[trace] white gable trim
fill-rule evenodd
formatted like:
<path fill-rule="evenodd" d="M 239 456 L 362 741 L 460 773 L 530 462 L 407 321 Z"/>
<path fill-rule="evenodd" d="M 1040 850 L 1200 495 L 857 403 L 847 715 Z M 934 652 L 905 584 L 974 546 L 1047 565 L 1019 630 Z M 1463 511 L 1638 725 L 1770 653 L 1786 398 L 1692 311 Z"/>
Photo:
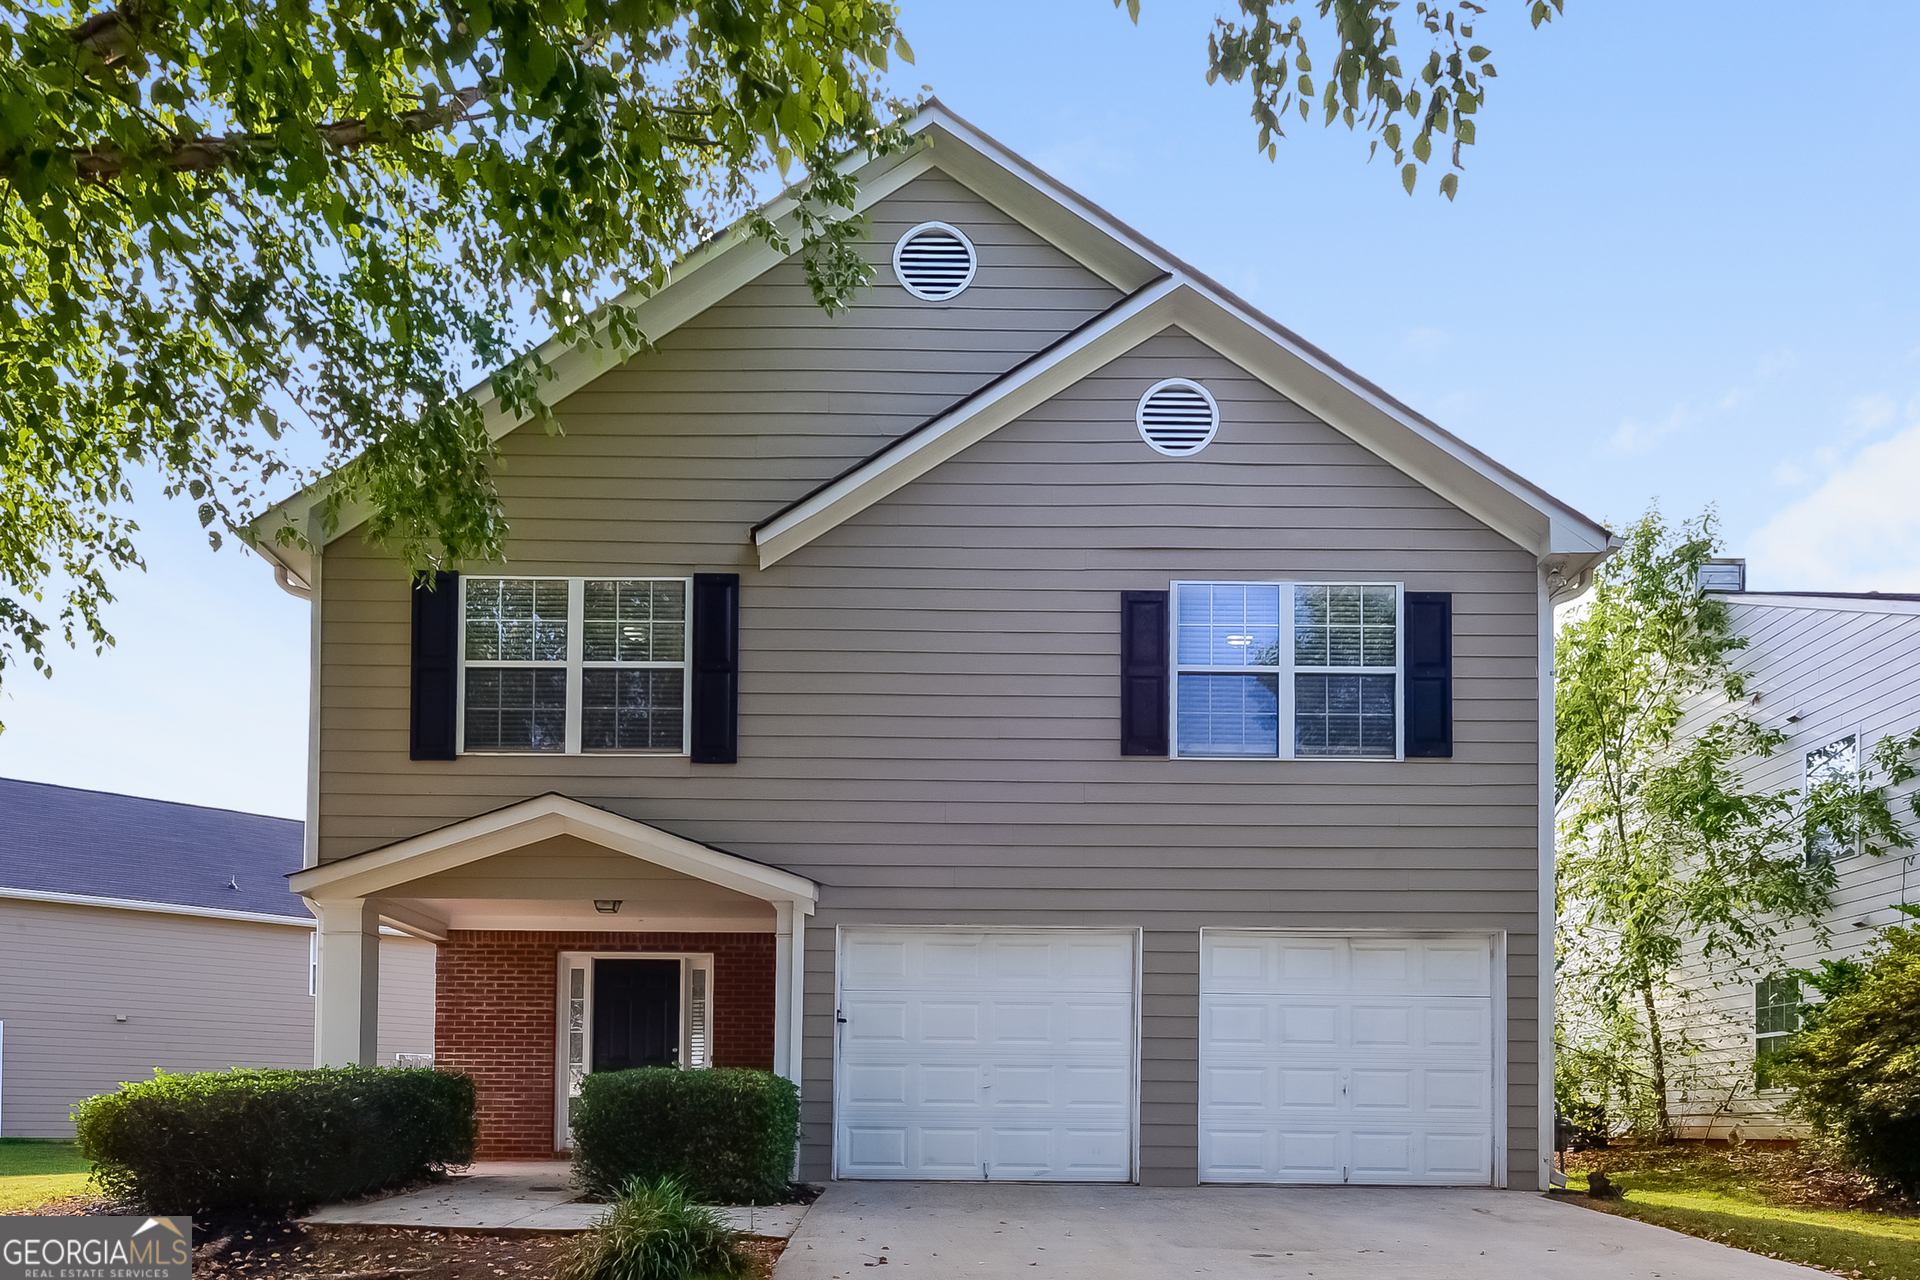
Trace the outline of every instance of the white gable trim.
<path fill-rule="evenodd" d="M 859 179 L 855 211 L 864 211 L 928 170 L 939 169 L 994 204 L 1116 287 L 1133 294 L 1165 274 L 1238 321 L 1247 332 L 1205 341 L 1382 457 L 1538 553 L 1598 562 L 1613 544 L 1608 531 L 1396 400 L 1022 159 L 938 103 L 929 99 L 908 126 L 918 145 L 893 155 L 842 166 Z M 622 295 L 621 304 L 637 308 L 639 327 L 653 341 L 671 332 L 783 261 L 785 257 L 747 230 L 744 220 L 688 256 L 665 287 L 648 296 Z M 325 494 L 326 481 L 270 510 L 249 527 L 254 548 L 302 586 L 309 584 L 309 552 L 272 543 L 273 532 L 286 525 L 306 532 L 305 516 Z M 549 341 L 540 354 L 555 377 L 542 388 L 545 402 L 555 405 L 607 371 L 604 352 Z M 497 440 L 525 422 L 505 413 L 484 382 L 470 391 L 482 406 L 490 436 Z M 764 565 L 789 554 L 787 510 L 755 534 Z M 795 201 L 789 193 L 762 211 L 791 236 Z M 1481 510 L 1509 506 L 1498 489 L 1535 513 L 1491 520 Z M 366 510 L 345 508 L 329 542 L 365 522 Z M 1246 349 L 1262 343 L 1279 348 L 1290 361 Z M 1100 329 L 1080 335 L 1088 343 L 1107 334 Z M 1020 380 L 1002 379 L 1002 390 L 1011 393 Z M 784 547 L 767 560 L 766 547 Z"/>
<path fill-rule="evenodd" d="M 1110 351 L 1130 349 L 1166 327 L 1172 320 L 1171 299 L 1180 286 L 1165 277 L 1128 297 L 1078 334 L 1077 339 L 1050 348 L 935 419 L 900 443 L 757 528 L 752 537 L 764 570 L 1092 372 L 1112 358 Z"/>
<path fill-rule="evenodd" d="M 0 888 L 0 900 L 12 900 L 184 916 L 208 919 L 312 929 L 317 922 L 311 917 L 251 912 L 71 893 Z"/>
<path fill-rule="evenodd" d="M 1071 337 L 1003 377 L 825 487 L 758 526 L 751 535 L 764 570 L 1171 325 L 1179 327 L 1394 466 L 1544 560 L 1549 555 L 1599 558 L 1610 544 L 1607 531 L 1557 503 L 1535 501 L 1536 490 L 1514 486 L 1503 469 L 1446 433 L 1411 430 L 1395 404 L 1361 380 L 1341 378 L 1261 317 L 1226 305 L 1185 277 L 1173 276 L 1147 286 Z"/>
<path fill-rule="evenodd" d="M 289 880 L 294 891 L 310 899 L 354 899 L 380 896 L 416 880 L 561 835 L 571 835 L 607 849 L 765 901 L 792 904 L 811 915 L 817 898 L 816 886 L 810 880 L 701 845 L 652 826 L 550 793 L 349 858 L 296 872 Z"/>

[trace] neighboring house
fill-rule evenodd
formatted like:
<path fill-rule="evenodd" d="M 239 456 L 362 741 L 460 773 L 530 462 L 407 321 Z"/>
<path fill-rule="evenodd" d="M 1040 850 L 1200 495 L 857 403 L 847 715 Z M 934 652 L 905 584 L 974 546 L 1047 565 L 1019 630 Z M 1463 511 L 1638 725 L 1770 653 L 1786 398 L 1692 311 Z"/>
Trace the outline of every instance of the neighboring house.
<path fill-rule="evenodd" d="M 314 1058 L 315 921 L 285 879 L 301 865 L 302 824 L 298 821 L 0 778 L 0 1136 L 71 1137 L 71 1104 L 154 1073 L 245 1066 L 310 1067 Z M 430 943 L 390 932 L 379 941 L 383 1002 L 376 1059 L 391 1063 L 396 1052 L 432 1053 L 434 951 Z"/>
<path fill-rule="evenodd" d="M 487 402 L 508 535 L 504 564 L 471 564 L 422 589 L 348 517 L 328 535 L 307 493 L 255 527 L 283 585 L 314 600 L 313 776 L 306 869 L 292 879 L 321 917 L 319 1044 L 327 1062 L 370 1057 L 380 1004 L 365 945 L 382 920 L 439 936 L 437 1059 L 479 1081 L 482 1155 L 531 1159 L 565 1151 L 569 1102 L 586 1072 L 649 1063 L 770 1067 L 802 1085 L 804 1177 L 1541 1185 L 1550 1155 L 1542 934 L 1551 924 L 1551 610 L 1609 552 L 1610 534 L 1398 402 L 932 103 L 912 123 L 917 145 L 858 169 L 878 280 L 847 315 L 814 305 L 800 264 L 736 229 L 696 252 L 638 313 L 653 348 L 613 367 L 553 349 L 559 433 L 523 429 Z M 311 535 L 314 551 L 272 537 L 284 522 Z"/>
<path fill-rule="evenodd" d="M 1881 738 L 1920 728 L 1920 595 L 1748 591 L 1743 560 L 1723 560 L 1702 571 L 1703 586 L 1728 602 L 1734 631 L 1750 642 L 1735 663 L 1748 673 L 1762 723 L 1788 736 L 1780 752 L 1749 767 L 1747 781 L 1758 789 L 1803 788 L 1837 772 L 1854 772 Z M 1676 1113 L 1681 1137 L 1724 1138 L 1737 1128 L 1743 1138 L 1794 1136 L 1800 1131 L 1778 1109 L 1787 1096 L 1769 1081 L 1763 1052 L 1784 1047 L 1798 1029 L 1803 990 L 1787 970 L 1815 968 L 1819 960 L 1857 956 L 1870 945 L 1878 928 L 1905 920 L 1892 904 L 1915 902 L 1920 886 L 1912 849 L 1873 855 L 1830 836 L 1812 841 L 1804 856 L 1831 860 L 1837 877 L 1832 909 L 1821 922 L 1829 936 L 1824 946 L 1812 926 L 1793 927 L 1779 938 L 1784 954 L 1778 971 L 1730 973 L 1717 981 L 1692 968 L 1680 1005 L 1696 1052 L 1684 1068 Z M 1911 782 L 1890 791 L 1895 815 L 1912 831 Z"/>

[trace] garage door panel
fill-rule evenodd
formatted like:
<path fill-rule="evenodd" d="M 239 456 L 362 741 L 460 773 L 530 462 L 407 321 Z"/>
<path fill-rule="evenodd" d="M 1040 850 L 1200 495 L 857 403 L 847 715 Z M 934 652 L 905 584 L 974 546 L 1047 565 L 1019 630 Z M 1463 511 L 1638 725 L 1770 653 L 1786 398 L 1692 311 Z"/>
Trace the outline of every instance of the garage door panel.
<path fill-rule="evenodd" d="M 870 1176 L 905 1176 L 908 1168 L 907 1146 L 908 1136 L 905 1127 L 858 1125 L 843 1128 L 843 1149 L 849 1166 L 867 1170 Z"/>
<path fill-rule="evenodd" d="M 848 1100 L 855 1105 L 906 1105 L 908 1096 L 908 1069 L 902 1064 L 874 1064 L 848 1068 L 845 1089 Z"/>
<path fill-rule="evenodd" d="M 1455 1132 L 1430 1132 L 1426 1136 L 1424 1170 L 1429 1177 L 1466 1179 L 1478 1175 L 1489 1166 L 1492 1156 L 1490 1136 L 1481 1131 Z"/>
<path fill-rule="evenodd" d="M 1313 1182 L 1340 1181 L 1346 1135 L 1329 1128 L 1284 1127 L 1276 1130 L 1273 1146 L 1278 1158 L 1277 1167 L 1290 1181 Z M 1263 1176 L 1260 1181 L 1271 1180 Z"/>
<path fill-rule="evenodd" d="M 1132 1174 L 1135 1017 L 1132 936 L 923 931 L 901 930 L 847 931 L 841 953 L 850 958 L 841 978 L 840 1177 L 870 1177 L 1125 1180 Z"/>
<path fill-rule="evenodd" d="M 1491 1072 L 1484 1070 L 1429 1069 L 1423 1071 L 1422 1082 L 1425 1092 L 1425 1107 L 1430 1112 L 1446 1112 L 1462 1115 L 1482 1116 L 1491 1121 Z"/>
<path fill-rule="evenodd" d="M 1492 1004 L 1490 994 L 1491 943 L 1481 938 L 1451 939 L 1216 934 L 1209 930 L 1203 943 L 1200 1096 L 1203 1181 L 1437 1183 L 1489 1183 L 1492 1175 Z"/>

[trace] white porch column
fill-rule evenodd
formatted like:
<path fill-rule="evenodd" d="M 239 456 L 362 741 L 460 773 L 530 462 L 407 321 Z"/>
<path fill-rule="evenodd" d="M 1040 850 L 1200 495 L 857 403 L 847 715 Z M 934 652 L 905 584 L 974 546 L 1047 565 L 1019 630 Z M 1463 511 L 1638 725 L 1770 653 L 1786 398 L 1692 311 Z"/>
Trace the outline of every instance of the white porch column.
<path fill-rule="evenodd" d="M 789 1020 L 787 1024 L 788 1047 L 787 1058 L 789 1070 L 787 1076 L 798 1086 L 802 1086 L 804 1063 L 803 1039 L 804 1025 L 805 960 L 805 928 L 806 910 L 804 904 L 795 901 L 790 910 L 791 915 L 789 977 Z"/>
<path fill-rule="evenodd" d="M 376 903 L 363 898 L 312 900 L 318 919 L 318 967 L 315 1006 L 315 1061 L 317 1066 L 376 1065 L 377 1057 L 380 952 L 379 917 Z"/>
<path fill-rule="evenodd" d="M 776 947 L 774 1057 L 774 1073 L 799 1084 L 798 1062 L 792 1053 L 794 1039 L 792 1028 L 797 1020 L 794 998 L 794 940 L 796 923 L 800 914 L 791 902 L 773 902 L 776 913 Z"/>

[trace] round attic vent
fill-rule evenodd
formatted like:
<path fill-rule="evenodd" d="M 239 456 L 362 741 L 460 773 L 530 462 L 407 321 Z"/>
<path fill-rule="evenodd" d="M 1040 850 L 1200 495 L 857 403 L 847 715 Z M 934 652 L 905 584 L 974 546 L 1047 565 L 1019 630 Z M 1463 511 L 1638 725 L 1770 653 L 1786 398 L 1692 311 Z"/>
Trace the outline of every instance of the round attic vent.
<path fill-rule="evenodd" d="M 1161 454 L 1178 457 L 1197 453 L 1213 439 L 1219 424 L 1218 408 L 1212 396 L 1198 383 L 1182 378 L 1171 378 L 1155 384 L 1141 397 L 1136 414 L 1139 432 L 1147 444 Z"/>
<path fill-rule="evenodd" d="M 944 223 L 930 222 L 911 228 L 897 243 L 893 257 L 894 272 L 901 285 L 914 296 L 927 301 L 946 301 L 967 288 L 975 273 L 977 262 L 973 245 L 958 229 Z"/>

